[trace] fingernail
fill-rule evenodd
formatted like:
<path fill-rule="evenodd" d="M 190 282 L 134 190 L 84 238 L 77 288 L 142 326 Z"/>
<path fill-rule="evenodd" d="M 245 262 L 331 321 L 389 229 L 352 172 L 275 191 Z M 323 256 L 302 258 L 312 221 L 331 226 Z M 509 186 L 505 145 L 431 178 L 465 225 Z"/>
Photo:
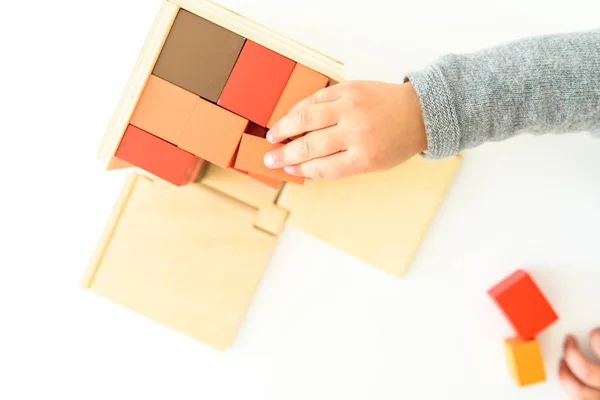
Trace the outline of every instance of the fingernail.
<path fill-rule="evenodd" d="M 267 167 L 272 167 L 274 163 L 274 158 L 272 154 L 271 153 L 267 153 L 264 157 L 264 162 Z"/>
<path fill-rule="evenodd" d="M 271 132 L 272 131 L 268 131 L 266 135 L 266 139 L 270 142 L 273 143 L 273 136 Z"/>
<path fill-rule="evenodd" d="M 293 175 L 297 175 L 296 168 L 293 166 L 286 166 L 285 168 L 284 166 L 284 171 L 289 174 Z"/>

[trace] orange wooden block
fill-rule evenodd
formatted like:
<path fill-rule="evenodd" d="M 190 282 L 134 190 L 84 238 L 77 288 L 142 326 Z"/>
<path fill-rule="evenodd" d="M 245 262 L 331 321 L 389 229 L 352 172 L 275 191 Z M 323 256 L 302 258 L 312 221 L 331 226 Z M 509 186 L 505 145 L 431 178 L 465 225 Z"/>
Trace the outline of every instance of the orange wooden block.
<path fill-rule="evenodd" d="M 129 168 L 133 167 L 133 165 L 127 162 L 122 160 L 117 157 L 113 156 L 107 165 L 106 169 L 109 170 L 113 170 Z"/>
<path fill-rule="evenodd" d="M 150 75 L 137 105 L 131 117 L 130 124 L 161 138 L 173 144 L 177 145 L 191 116 L 199 97 L 196 95 L 153 75 Z"/>
<path fill-rule="evenodd" d="M 540 346 L 537 340 L 533 339 L 525 341 L 519 338 L 513 338 L 504 340 L 505 352 L 510 371 L 511 376 L 516 383 L 520 386 L 526 386 L 545 381 L 546 377 L 543 359 Z"/>
<path fill-rule="evenodd" d="M 203 99 L 198 100 L 179 143 L 179 147 L 207 161 L 224 168 L 228 168 L 232 166 L 242 135 L 248 124 L 248 120 Z"/>
<path fill-rule="evenodd" d="M 292 107 L 302 100 L 310 96 L 319 90 L 327 87 L 329 79 L 325 76 L 301 64 L 296 64 L 292 73 L 268 122 L 267 127 L 270 128 L 280 119 L 288 113 Z"/>
<path fill-rule="evenodd" d="M 234 167 L 254 174 L 277 180 L 293 182 L 303 184 L 305 179 L 301 177 L 294 176 L 287 173 L 282 169 L 270 169 L 264 163 L 264 156 L 270 151 L 284 145 L 282 144 L 272 144 L 265 139 L 249 134 L 243 134 Z"/>
<path fill-rule="evenodd" d="M 526 340 L 532 339 L 539 333 L 559 318 L 544 295 L 528 273 L 522 270 L 517 270 L 489 290 L 488 293 L 507 318 L 521 339 Z"/>
<path fill-rule="evenodd" d="M 265 184 L 275 189 L 279 189 L 281 187 L 282 181 L 253 173 L 247 173 L 248 175 L 249 176 L 260 182 Z"/>
<path fill-rule="evenodd" d="M 203 162 L 201 159 L 181 149 L 176 146 L 133 125 L 129 125 L 115 154 L 115 156 L 175 185 L 180 186 L 193 182 L 198 174 Z"/>
<path fill-rule="evenodd" d="M 250 40 L 246 40 L 245 44 L 233 69 L 218 101 L 219 105 L 264 127 L 266 126 L 294 68 L 295 62 L 277 53 Z"/>

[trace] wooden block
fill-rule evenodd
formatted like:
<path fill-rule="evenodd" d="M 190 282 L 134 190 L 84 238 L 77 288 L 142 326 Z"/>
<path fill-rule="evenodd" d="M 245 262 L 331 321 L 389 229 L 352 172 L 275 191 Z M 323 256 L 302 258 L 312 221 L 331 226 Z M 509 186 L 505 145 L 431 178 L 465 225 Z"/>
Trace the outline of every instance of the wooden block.
<path fill-rule="evenodd" d="M 247 40 L 218 101 L 219 105 L 254 122 L 259 125 L 265 127 L 294 68 L 295 62 L 275 52 L 252 41 Z"/>
<path fill-rule="evenodd" d="M 253 173 L 247 173 L 249 176 L 258 181 L 262 183 L 275 189 L 279 189 L 281 186 L 283 182 L 280 180 L 274 179 L 260 175 Z"/>
<path fill-rule="evenodd" d="M 180 9 L 154 68 L 153 73 L 158 76 L 195 94 L 216 104 L 244 44 L 245 38 L 186 10 Z"/>
<path fill-rule="evenodd" d="M 296 64 L 292 73 L 268 122 L 267 127 L 270 128 L 280 119 L 288 113 L 292 107 L 302 100 L 312 95 L 321 89 L 328 86 L 329 78 L 301 64 Z"/>
<path fill-rule="evenodd" d="M 199 185 L 188 185 L 180 189 L 161 181 L 139 177 L 129 180 L 101 239 L 82 280 L 82 285 L 95 293 L 130 309 L 140 314 L 219 350 L 224 350 L 232 344 L 276 244 L 276 238 L 253 227 L 257 211 Z"/>
<path fill-rule="evenodd" d="M 201 184 L 257 209 L 261 207 L 265 204 L 273 204 L 279 192 L 275 189 L 267 186 L 244 174 L 238 172 L 232 169 L 225 169 L 209 163 L 203 177 L 198 182 Z"/>
<path fill-rule="evenodd" d="M 545 381 L 546 377 L 543 358 L 541 352 L 540 345 L 536 339 L 532 339 L 525 341 L 519 338 L 514 338 L 510 339 L 506 339 L 504 343 L 507 360 L 512 378 L 519 386 L 526 386 Z"/>
<path fill-rule="evenodd" d="M 241 137 L 248 124 L 248 120 L 203 99 L 199 99 L 193 111 L 179 143 L 179 147 L 207 161 L 225 168 L 232 166 Z"/>
<path fill-rule="evenodd" d="M 288 211 L 272 203 L 270 204 L 266 204 L 259 209 L 255 220 L 254 225 L 256 228 L 264 231 L 276 236 L 278 236 L 283 229 L 286 221 L 289 215 Z"/>
<path fill-rule="evenodd" d="M 333 181 L 309 180 L 302 186 L 285 184 L 276 204 L 291 211 L 287 223 L 331 245 L 380 270 L 398 276 L 405 274 L 443 199 L 458 170 L 460 157 L 431 162 L 415 157 L 400 166 L 387 171 L 354 176 Z"/>
<path fill-rule="evenodd" d="M 276 148 L 283 146 L 282 144 L 272 144 L 265 139 L 248 134 L 244 134 L 241 140 L 234 167 L 252 173 L 276 180 L 294 182 L 294 183 L 303 184 L 305 180 L 303 177 L 293 176 L 287 173 L 282 169 L 270 169 L 264 163 L 264 156 L 270 151 Z"/>
<path fill-rule="evenodd" d="M 250 121 L 247 127 L 246 128 L 245 133 L 246 133 L 259 137 L 264 138 L 266 137 L 267 129 L 266 127 L 263 127 L 251 121 Z"/>
<path fill-rule="evenodd" d="M 558 316 L 540 289 L 527 272 L 519 269 L 488 290 L 489 294 L 516 331 L 519 337 L 524 340 L 528 340 L 532 339 L 558 319 Z"/>
<path fill-rule="evenodd" d="M 177 186 L 182 186 L 192 182 L 200 170 L 203 160 L 177 147 L 172 144 L 134 126 L 130 125 L 126 131 L 118 148 L 115 154 L 117 157 L 142 169 Z"/>
<path fill-rule="evenodd" d="M 155 76 L 150 75 L 137 105 L 130 120 L 130 124 L 161 138 L 173 144 L 177 145 L 190 118 L 199 97 Z"/>

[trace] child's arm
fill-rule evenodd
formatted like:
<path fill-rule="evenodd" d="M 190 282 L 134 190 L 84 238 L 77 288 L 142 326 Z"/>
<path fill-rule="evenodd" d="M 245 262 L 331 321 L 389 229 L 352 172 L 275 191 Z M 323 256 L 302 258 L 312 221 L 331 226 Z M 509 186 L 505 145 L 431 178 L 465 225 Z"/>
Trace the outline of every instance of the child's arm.
<path fill-rule="evenodd" d="M 391 168 L 420 153 L 431 159 L 448 157 L 486 142 L 503 140 L 524 132 L 539 134 L 600 130 L 600 30 L 586 32 L 541 36 L 513 42 L 471 54 L 444 56 L 423 70 L 409 74 L 404 84 L 396 84 L 368 81 L 347 81 L 322 90 L 301 102 L 272 128 L 266 137 L 274 143 L 305 133 L 307 134 L 266 155 L 264 163 L 273 168 L 285 168 L 290 173 L 317 179 L 330 179 Z"/>
<path fill-rule="evenodd" d="M 514 42 L 472 54 L 445 56 L 422 71 L 407 75 L 420 99 L 428 136 L 428 155 L 432 158 L 451 156 L 462 150 L 474 147 L 485 142 L 503 140 L 524 132 L 539 134 L 600 130 L 600 30 L 595 31 L 536 37 Z"/>

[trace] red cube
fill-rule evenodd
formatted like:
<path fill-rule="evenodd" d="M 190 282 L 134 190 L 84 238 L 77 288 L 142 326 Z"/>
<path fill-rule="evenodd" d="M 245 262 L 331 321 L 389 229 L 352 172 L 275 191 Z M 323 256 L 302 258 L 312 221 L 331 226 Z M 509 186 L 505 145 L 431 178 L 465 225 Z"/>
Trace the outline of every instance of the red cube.
<path fill-rule="evenodd" d="M 522 340 L 531 340 L 542 331 L 558 319 L 558 316 L 546 298 L 532 278 L 526 271 L 519 269 L 507 277 L 502 281 L 490 289 L 488 293 L 501 310 Z"/>

